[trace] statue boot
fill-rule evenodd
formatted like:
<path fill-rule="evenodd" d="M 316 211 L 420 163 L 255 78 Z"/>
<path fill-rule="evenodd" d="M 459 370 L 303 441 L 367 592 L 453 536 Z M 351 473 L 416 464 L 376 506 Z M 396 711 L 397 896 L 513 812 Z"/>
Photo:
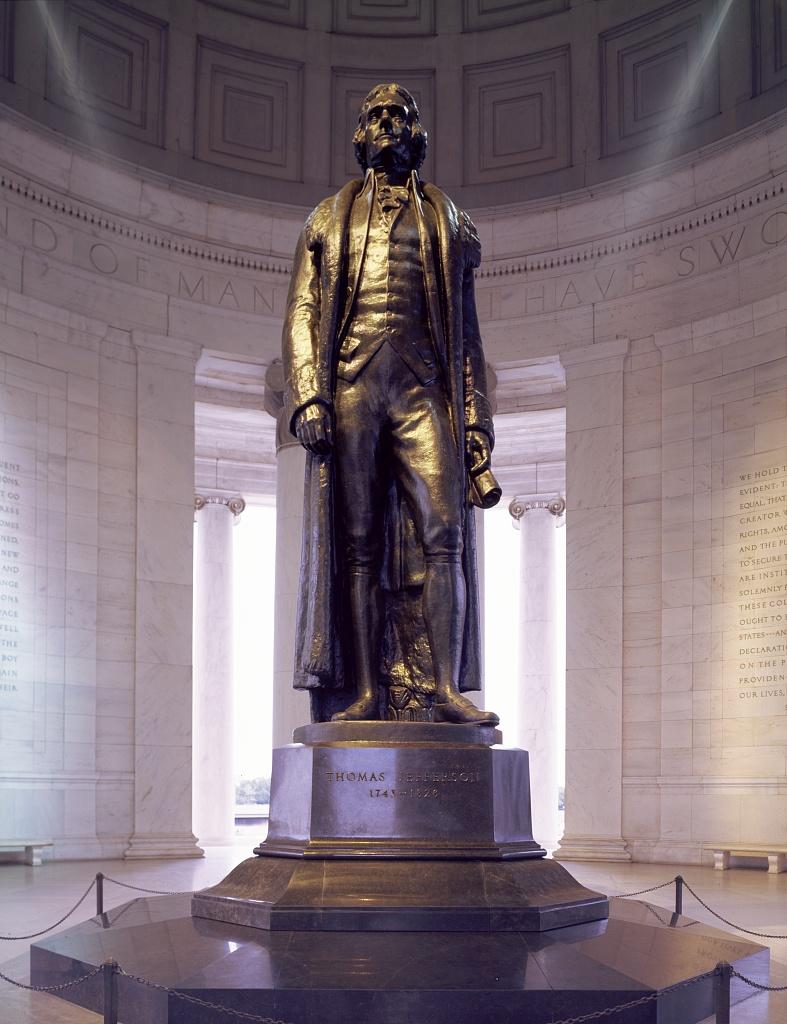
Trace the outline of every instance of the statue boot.
<path fill-rule="evenodd" d="M 438 687 L 433 713 L 435 722 L 447 722 L 467 724 L 482 724 L 494 726 L 499 725 L 499 716 L 493 712 L 478 709 L 469 699 L 460 693 L 454 683 L 444 687 Z"/>

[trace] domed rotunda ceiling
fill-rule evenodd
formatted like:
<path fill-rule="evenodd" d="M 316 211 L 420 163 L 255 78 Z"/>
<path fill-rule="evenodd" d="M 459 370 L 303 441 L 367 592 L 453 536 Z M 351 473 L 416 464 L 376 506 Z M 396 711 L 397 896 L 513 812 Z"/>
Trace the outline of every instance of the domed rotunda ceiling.
<path fill-rule="evenodd" d="M 378 80 L 398 80 L 415 94 L 431 141 L 423 173 L 472 209 L 556 196 L 664 164 L 752 125 L 787 106 L 787 21 L 782 0 L 307 0 L 48 0 L 38 3 L 0 0 L 0 103 L 89 147 L 185 182 L 282 203 L 308 207 L 358 172 L 350 141 L 360 99 Z"/>

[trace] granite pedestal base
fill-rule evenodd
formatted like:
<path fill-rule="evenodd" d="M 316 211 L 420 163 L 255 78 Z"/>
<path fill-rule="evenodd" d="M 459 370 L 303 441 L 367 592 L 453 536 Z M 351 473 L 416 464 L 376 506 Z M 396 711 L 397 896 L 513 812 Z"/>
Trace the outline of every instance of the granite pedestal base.
<path fill-rule="evenodd" d="M 119 975 L 119 1019 L 125 1024 L 228 1024 L 229 1014 L 181 1000 L 186 994 L 224 1007 L 298 1024 L 402 1024 L 407 1021 L 454 1024 L 542 1024 L 603 1009 L 652 995 L 652 1000 L 609 1018 L 617 1024 L 693 1024 L 713 1014 L 714 977 L 701 977 L 720 961 L 729 961 L 747 977 L 769 983 L 769 949 L 642 902 L 615 900 L 608 920 L 541 932 L 357 932 L 279 931 L 251 928 L 191 917 L 188 896 L 141 898 L 37 943 L 31 948 L 31 978 L 35 985 L 52 985 L 78 978 L 108 958 L 115 958 L 125 972 L 166 987 L 169 992 L 148 987 Z M 103 981 L 100 975 L 61 994 L 70 1001 L 101 1013 Z M 754 992 L 733 978 L 732 1001 L 736 1003 Z"/>
<path fill-rule="evenodd" d="M 266 840 L 219 885 L 194 895 L 191 909 L 195 916 L 247 926 L 278 930 L 488 931 L 493 930 L 541 931 L 605 918 L 609 911 L 607 897 L 582 887 L 559 863 L 544 860 L 545 852 L 532 837 L 528 753 L 500 746 L 500 733 L 489 726 L 418 723 L 318 723 L 296 730 L 294 743 L 274 751 L 270 825 Z"/>

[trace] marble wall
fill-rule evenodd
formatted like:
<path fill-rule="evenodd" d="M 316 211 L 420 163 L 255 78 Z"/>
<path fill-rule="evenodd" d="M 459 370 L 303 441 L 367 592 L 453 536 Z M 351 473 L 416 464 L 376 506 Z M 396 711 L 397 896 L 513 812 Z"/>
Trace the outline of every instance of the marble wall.
<path fill-rule="evenodd" d="M 554 200 L 474 213 L 486 251 L 476 286 L 487 355 L 502 382 L 519 374 L 516 393 L 500 388 L 501 416 L 520 410 L 566 408 L 567 578 L 567 828 L 559 857 L 701 860 L 707 843 L 787 841 L 782 558 L 787 410 L 784 405 L 787 339 L 787 116 L 776 115 L 728 140 L 669 163 L 656 176 L 628 178 Z M 194 856 L 200 852 L 191 830 L 191 643 L 195 404 L 233 406 L 232 388 L 216 401 L 203 373 L 205 359 L 267 367 L 277 354 L 292 249 L 306 211 L 202 190 L 97 157 L 8 112 L 0 122 L 0 367 L 2 378 L 0 657 L 0 832 L 56 839 L 54 856 Z M 297 523 L 296 461 L 279 460 L 282 510 Z M 286 683 L 286 651 L 277 651 L 277 685 Z M 273 482 L 273 454 L 255 477 Z M 295 705 L 281 697 L 279 731 Z M 288 565 L 278 565 L 282 587 L 293 587 Z"/>

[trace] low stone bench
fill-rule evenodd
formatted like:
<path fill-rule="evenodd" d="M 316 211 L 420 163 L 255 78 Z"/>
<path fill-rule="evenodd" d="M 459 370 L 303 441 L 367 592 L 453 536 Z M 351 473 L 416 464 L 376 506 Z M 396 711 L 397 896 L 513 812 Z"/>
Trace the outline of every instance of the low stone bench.
<path fill-rule="evenodd" d="M 718 870 L 725 870 L 737 866 L 734 862 L 738 859 L 747 858 L 767 858 L 769 873 L 782 873 L 787 871 L 787 849 L 781 849 L 777 847 L 757 846 L 708 846 L 707 849 L 712 849 L 714 856 L 714 867 Z"/>
<path fill-rule="evenodd" d="M 52 840 L 30 839 L 8 840 L 0 839 L 0 854 L 21 851 L 24 855 L 24 863 L 34 866 L 40 866 L 42 862 L 41 856 L 43 847 L 51 847 L 54 845 Z"/>

